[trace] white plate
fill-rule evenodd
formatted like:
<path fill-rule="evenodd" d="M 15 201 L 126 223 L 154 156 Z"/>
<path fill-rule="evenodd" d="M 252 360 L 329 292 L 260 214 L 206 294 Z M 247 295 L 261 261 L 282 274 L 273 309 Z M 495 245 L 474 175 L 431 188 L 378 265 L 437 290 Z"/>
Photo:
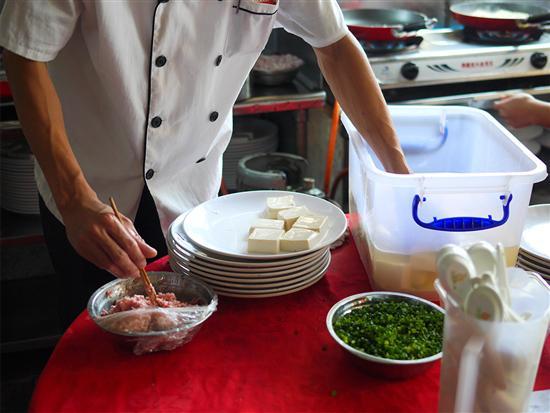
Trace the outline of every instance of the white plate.
<path fill-rule="evenodd" d="M 250 298 L 257 298 L 278 296 L 288 294 L 305 289 L 318 281 L 325 275 L 328 265 L 327 268 L 323 268 L 323 270 L 309 279 L 295 285 L 270 289 L 249 291 L 245 291 L 238 289 L 234 289 L 223 287 L 213 287 L 214 290 L 220 295 L 235 297 Z"/>
<path fill-rule="evenodd" d="M 525 270 L 528 271 L 536 272 L 536 273 L 541 275 L 542 277 L 546 279 L 550 279 L 550 273 L 543 272 L 534 268 L 532 268 L 519 262 L 516 265 L 516 266 Z"/>
<path fill-rule="evenodd" d="M 545 267 L 549 267 L 550 269 L 550 260 L 545 260 L 528 253 L 524 250 L 520 248 L 518 255 L 518 257 L 521 257 L 529 262 Z"/>
<path fill-rule="evenodd" d="M 546 148 L 550 148 L 550 130 L 547 130 L 545 134 L 537 139 L 537 143 L 538 141 L 542 146 Z"/>
<path fill-rule="evenodd" d="M 311 279 L 311 281 L 303 285 L 288 289 L 265 293 L 252 293 L 234 292 L 224 289 L 218 288 L 214 288 L 218 295 L 223 296 L 241 298 L 265 298 L 286 295 L 303 290 L 311 286 L 317 282 L 322 279 L 325 273 L 321 273 L 316 277 Z"/>
<path fill-rule="evenodd" d="M 537 141 L 536 140 L 532 140 L 530 141 L 522 141 L 522 144 L 528 148 L 532 153 L 536 155 L 540 152 L 542 148 L 541 144 Z"/>
<path fill-rule="evenodd" d="M 281 191 L 251 191 L 231 194 L 210 200 L 194 208 L 184 219 L 183 228 L 186 236 L 191 242 L 208 251 L 228 257 L 257 260 L 269 260 L 300 256 L 327 247 L 345 233 L 347 223 L 344 213 L 334 205 L 320 198 L 300 193 Z M 310 250 L 295 252 L 284 252 L 277 254 L 259 254 L 247 252 L 247 238 L 250 225 L 258 218 L 262 217 L 265 213 L 267 197 L 281 196 L 293 195 L 297 205 L 304 205 L 313 213 L 328 216 L 328 227 L 322 237 Z"/>
<path fill-rule="evenodd" d="M 200 269 L 191 268 L 173 260 L 175 265 L 182 270 L 193 275 L 210 278 L 218 281 L 222 281 L 237 284 L 248 284 L 261 283 L 278 282 L 307 276 L 313 272 L 317 271 L 321 265 L 325 263 L 331 254 L 327 251 L 324 255 L 320 257 L 313 262 L 291 272 L 283 272 L 279 274 L 249 274 L 245 273 L 241 274 L 220 274 L 207 271 Z"/>
<path fill-rule="evenodd" d="M 168 249 L 174 256 L 177 262 L 185 266 L 188 266 L 214 273 L 217 271 L 223 274 L 230 273 L 235 273 L 244 275 L 249 273 L 256 274 L 273 273 L 279 271 L 283 271 L 287 272 L 294 271 L 298 268 L 311 263 L 312 262 L 319 259 L 322 255 L 326 253 L 326 249 L 317 251 L 313 254 L 304 256 L 304 259 L 289 264 L 275 265 L 268 267 L 236 267 L 212 263 L 195 259 L 176 249 L 170 248 Z"/>
<path fill-rule="evenodd" d="M 169 228 L 167 240 L 169 248 L 184 255 L 190 256 L 190 259 L 196 259 L 202 262 L 212 263 L 239 269 L 248 268 L 254 269 L 259 268 L 271 268 L 303 262 L 313 256 L 318 256 L 322 254 L 322 251 L 312 251 L 298 257 L 284 258 L 280 258 L 276 255 L 272 255 L 273 259 L 269 261 L 264 261 L 241 259 L 233 259 L 229 257 L 218 255 L 212 252 L 206 252 L 199 249 L 186 239 L 182 226 L 183 222 L 189 211 L 175 219 Z"/>
<path fill-rule="evenodd" d="M 550 275 L 550 268 L 539 266 L 523 259 L 518 257 L 518 258 L 517 262 L 524 267 L 527 267 L 532 269 L 535 271 L 543 273 L 547 275 Z"/>
<path fill-rule="evenodd" d="M 507 127 L 510 132 L 518 139 L 524 143 L 524 141 L 528 141 L 540 137 L 544 132 L 543 127 L 536 125 L 530 125 L 530 126 L 519 128 Z"/>
<path fill-rule="evenodd" d="M 181 259 L 175 252 L 171 251 L 170 252 L 178 264 L 191 270 L 198 270 L 213 274 L 231 277 L 245 278 L 250 278 L 267 277 L 295 273 L 311 266 L 322 260 L 326 254 L 328 250 L 321 250 L 321 254 L 312 257 L 306 261 L 292 264 L 289 266 L 265 268 L 255 269 L 244 269 L 247 271 L 244 271 L 238 268 L 228 268 L 222 269 L 205 266 L 192 262 Z"/>
<path fill-rule="evenodd" d="M 526 220 L 521 240 L 520 247 L 528 253 L 535 256 L 540 259 L 550 261 L 550 204 L 543 204 L 529 206 Z"/>
<path fill-rule="evenodd" d="M 284 259 L 276 259 L 269 261 L 232 260 L 225 257 L 216 256 L 216 254 L 210 253 L 208 255 L 204 252 L 198 249 L 177 232 L 178 221 L 182 217 L 178 217 L 170 227 L 167 239 L 168 248 L 187 257 L 192 260 L 202 263 L 206 263 L 217 264 L 226 267 L 230 267 L 234 270 L 244 271 L 247 268 L 251 270 L 264 268 L 270 270 L 284 266 L 293 265 L 307 261 L 312 257 L 321 255 L 323 251 L 315 251 L 301 256 Z"/>
<path fill-rule="evenodd" d="M 178 264 L 174 263 L 179 272 L 199 278 L 213 287 L 231 288 L 246 291 L 254 290 L 254 291 L 297 285 L 318 275 L 320 271 L 327 268 L 330 263 L 330 253 L 316 264 L 298 273 L 274 278 L 263 279 L 233 279 L 210 274 L 199 271 L 186 271 L 177 266 Z"/>

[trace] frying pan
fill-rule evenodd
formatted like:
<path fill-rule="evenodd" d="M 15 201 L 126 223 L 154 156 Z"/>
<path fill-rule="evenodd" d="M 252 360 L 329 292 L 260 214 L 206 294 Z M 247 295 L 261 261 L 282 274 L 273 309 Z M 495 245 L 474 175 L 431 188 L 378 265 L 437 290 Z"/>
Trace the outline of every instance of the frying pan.
<path fill-rule="evenodd" d="M 550 22 L 550 10 L 544 7 L 533 5 L 522 1 L 517 3 L 497 2 L 474 2 L 462 3 L 453 5 L 450 9 L 456 21 L 466 26 L 481 30 L 509 31 L 528 30 L 545 30 L 546 28 L 540 23 Z M 511 13 L 520 13 L 516 19 Z"/>
<path fill-rule="evenodd" d="M 408 10 L 398 9 L 355 9 L 343 11 L 345 21 L 351 31 L 359 40 L 376 41 L 391 41 L 416 36 L 416 31 L 421 29 L 430 28 L 438 21 L 435 19 L 429 19 L 426 15 Z"/>

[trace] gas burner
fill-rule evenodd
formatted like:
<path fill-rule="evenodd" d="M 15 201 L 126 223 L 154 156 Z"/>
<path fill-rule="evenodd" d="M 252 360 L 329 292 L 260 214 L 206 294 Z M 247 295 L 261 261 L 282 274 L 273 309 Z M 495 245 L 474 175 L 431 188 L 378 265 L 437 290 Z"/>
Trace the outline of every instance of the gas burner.
<path fill-rule="evenodd" d="M 539 40 L 543 33 L 543 30 L 528 30 L 506 31 L 482 30 L 466 26 L 465 26 L 463 31 L 464 41 L 470 43 L 475 43 L 497 45 L 519 45 L 528 43 Z"/>
<path fill-rule="evenodd" d="M 375 54 L 379 55 L 384 54 L 404 51 L 413 49 L 418 47 L 423 40 L 423 38 L 419 36 L 412 36 L 404 38 L 394 40 L 384 41 L 380 41 L 358 40 L 365 52 L 371 54 Z"/>

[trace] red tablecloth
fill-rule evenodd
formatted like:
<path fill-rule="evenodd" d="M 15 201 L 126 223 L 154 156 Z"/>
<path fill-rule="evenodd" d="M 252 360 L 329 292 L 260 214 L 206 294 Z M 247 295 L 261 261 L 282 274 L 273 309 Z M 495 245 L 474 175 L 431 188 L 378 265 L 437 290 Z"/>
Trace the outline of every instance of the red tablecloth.
<path fill-rule="evenodd" d="M 135 356 L 119 347 L 112 338 L 97 327 L 84 312 L 78 317 L 59 342 L 37 384 L 30 407 L 30 412 L 177 412 L 192 411 L 231 412 L 290 411 L 341 412 L 350 411 L 433 412 L 437 410 L 439 383 L 439 364 L 418 377 L 402 381 L 388 381 L 370 377 L 356 358 L 348 354 L 331 339 L 325 326 L 325 316 L 334 303 L 349 295 L 369 290 L 368 280 L 352 241 L 333 252 L 333 260 L 326 276 L 311 288 L 287 296 L 264 299 L 240 299 L 220 297 L 218 311 L 209 319 L 191 342 L 174 351 Z M 550 342 L 546 341 L 535 387 L 536 391 L 550 388 Z M 168 270 L 166 257 L 151 265 L 148 270 Z"/>

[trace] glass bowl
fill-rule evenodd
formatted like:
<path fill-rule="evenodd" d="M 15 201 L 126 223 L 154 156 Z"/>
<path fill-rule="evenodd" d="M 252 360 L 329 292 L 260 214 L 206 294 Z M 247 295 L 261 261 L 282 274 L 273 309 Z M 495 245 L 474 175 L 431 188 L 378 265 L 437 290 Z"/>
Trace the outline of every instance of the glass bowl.
<path fill-rule="evenodd" d="M 101 329 L 118 338 L 123 342 L 132 346 L 135 354 L 140 354 L 163 350 L 171 350 L 190 341 L 204 323 L 216 309 L 218 301 L 217 295 L 209 286 L 192 277 L 170 272 L 148 272 L 149 279 L 158 293 L 173 292 L 178 300 L 193 304 L 188 308 L 161 308 L 132 310 L 116 313 L 117 317 L 125 318 L 125 325 L 132 321 L 138 324 L 146 317 L 165 317 L 170 327 L 156 331 L 131 331 L 127 328 L 120 328 L 118 324 L 104 315 L 119 298 L 136 294 L 145 295 L 143 283 L 140 278 L 130 279 L 116 279 L 104 285 L 94 292 L 90 298 L 87 307 L 90 317 Z"/>

